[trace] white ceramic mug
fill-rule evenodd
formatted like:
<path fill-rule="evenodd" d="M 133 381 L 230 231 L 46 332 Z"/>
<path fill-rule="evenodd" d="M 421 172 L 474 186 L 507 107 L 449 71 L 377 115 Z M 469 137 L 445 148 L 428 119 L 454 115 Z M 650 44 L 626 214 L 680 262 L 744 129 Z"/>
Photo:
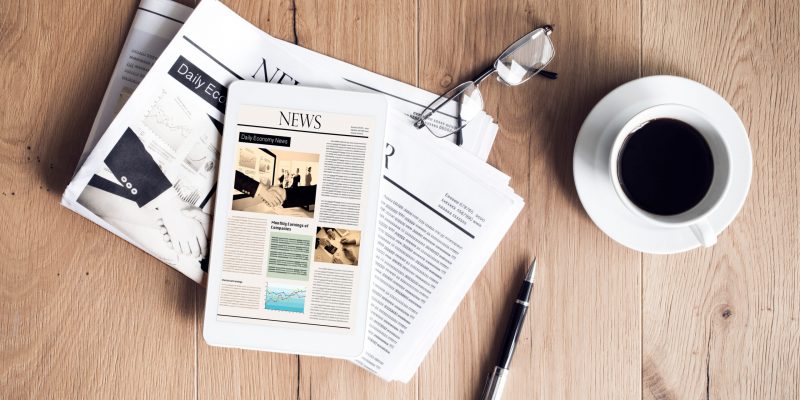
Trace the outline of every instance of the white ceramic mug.
<path fill-rule="evenodd" d="M 718 128 L 701 112 L 694 108 L 678 104 L 662 104 L 645 109 L 629 119 L 619 131 L 613 143 L 609 157 L 609 170 L 614 188 L 618 196 L 628 209 L 648 223 L 667 228 L 673 228 L 689 226 L 696 237 L 704 246 L 709 247 L 715 244 L 717 240 L 716 234 L 708 220 L 708 216 L 720 203 L 725 196 L 731 179 L 730 156 L 728 147 Z M 650 213 L 636 206 L 623 191 L 618 174 L 618 165 L 620 153 L 627 138 L 641 127 L 650 121 L 662 118 L 668 118 L 678 120 L 688 124 L 697 130 L 704 138 L 708 144 L 713 158 L 714 171 L 711 184 L 707 192 L 700 202 L 685 212 L 667 216 Z"/>

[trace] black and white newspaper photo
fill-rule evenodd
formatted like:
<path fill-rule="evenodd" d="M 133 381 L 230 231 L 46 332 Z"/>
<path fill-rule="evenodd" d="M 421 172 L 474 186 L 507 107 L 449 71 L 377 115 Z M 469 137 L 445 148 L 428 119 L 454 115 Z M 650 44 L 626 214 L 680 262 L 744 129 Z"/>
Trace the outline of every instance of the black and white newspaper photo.
<path fill-rule="evenodd" d="M 268 46 L 273 39 L 235 14 L 219 2 L 208 1 L 197 7 L 141 81 L 104 132 L 64 193 L 63 204 L 157 257 L 196 281 L 203 282 L 207 268 L 211 215 L 215 198 L 217 166 L 228 88 L 231 83 L 245 78 L 289 85 L 299 84 L 288 71 L 302 72 L 306 69 L 278 48 L 269 52 L 269 59 L 252 51 Z M 211 33 L 207 26 L 226 26 Z M 298 176 L 299 163 L 292 172 Z M 300 183 L 305 183 L 305 176 L 300 176 Z M 293 164 L 283 166 L 288 170 Z"/>

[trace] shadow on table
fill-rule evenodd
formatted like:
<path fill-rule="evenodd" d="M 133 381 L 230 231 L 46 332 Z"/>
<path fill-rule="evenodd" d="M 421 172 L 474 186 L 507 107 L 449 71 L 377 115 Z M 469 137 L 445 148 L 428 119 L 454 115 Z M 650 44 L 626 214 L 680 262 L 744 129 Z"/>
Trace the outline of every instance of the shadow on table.
<path fill-rule="evenodd" d="M 108 80 L 106 75 L 96 76 L 77 69 L 74 76 L 64 79 L 70 82 L 69 88 L 53 91 L 55 95 L 47 98 L 48 103 L 42 105 L 42 110 L 58 110 L 58 112 L 46 113 L 43 130 L 40 135 L 43 140 L 38 172 L 42 181 L 49 191 L 56 193 L 59 198 L 71 179 L 80 157 L 99 107 Z"/>

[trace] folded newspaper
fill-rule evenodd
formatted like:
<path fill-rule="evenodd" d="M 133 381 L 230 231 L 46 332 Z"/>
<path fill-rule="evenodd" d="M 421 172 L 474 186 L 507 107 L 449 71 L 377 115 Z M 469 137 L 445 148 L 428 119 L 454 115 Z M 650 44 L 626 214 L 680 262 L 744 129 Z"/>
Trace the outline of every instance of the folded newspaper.
<path fill-rule="evenodd" d="M 353 362 L 387 380 L 409 381 L 438 336 L 523 206 L 523 201 L 508 185 L 509 177 L 485 163 L 498 127 L 485 113 L 463 130 L 464 145 L 459 147 L 413 127 L 412 121 L 436 95 L 274 38 L 261 31 L 217 1 L 203 0 L 161 52 L 155 40 L 147 43 L 152 48 L 137 52 L 134 31 L 158 32 L 159 37 L 170 36 L 181 18 L 148 9 L 170 10 L 165 0 L 144 0 L 117 66 L 124 68 L 126 57 L 148 72 L 107 127 L 101 119 L 115 94 L 113 78 L 87 148 L 88 154 L 64 193 L 61 203 L 149 253 L 198 282 L 203 282 L 208 245 L 209 220 L 214 202 L 220 142 L 228 85 L 237 80 L 255 80 L 275 83 L 383 93 L 389 98 L 385 162 L 382 173 L 369 322 L 365 352 Z M 446 128 L 457 122 L 443 110 L 432 124 Z M 158 58 L 151 65 L 140 61 L 142 51 Z M 143 12 L 161 18 L 148 20 L 142 26 Z"/>

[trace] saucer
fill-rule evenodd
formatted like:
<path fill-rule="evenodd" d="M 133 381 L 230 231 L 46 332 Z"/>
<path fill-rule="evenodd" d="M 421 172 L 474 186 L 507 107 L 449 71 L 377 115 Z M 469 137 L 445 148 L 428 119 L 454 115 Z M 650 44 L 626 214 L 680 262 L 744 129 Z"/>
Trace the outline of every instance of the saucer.
<path fill-rule="evenodd" d="M 617 195 L 610 177 L 608 158 L 615 137 L 627 120 L 645 109 L 662 104 L 680 104 L 695 108 L 703 112 L 728 140 L 732 180 L 725 196 L 719 205 L 709 214 L 708 220 L 717 236 L 733 221 L 743 205 L 749 189 L 752 172 L 752 155 L 745 127 L 735 111 L 721 96 L 706 86 L 688 79 L 671 76 L 652 76 L 631 81 L 615 89 L 603 98 L 591 111 L 582 125 L 575 146 L 573 162 L 574 179 L 580 200 L 591 219 L 606 234 L 624 246 L 647 253 L 664 254 L 683 252 L 697 247 L 701 244 L 689 227 L 669 228 L 655 226 L 637 216 L 624 205 Z"/>

